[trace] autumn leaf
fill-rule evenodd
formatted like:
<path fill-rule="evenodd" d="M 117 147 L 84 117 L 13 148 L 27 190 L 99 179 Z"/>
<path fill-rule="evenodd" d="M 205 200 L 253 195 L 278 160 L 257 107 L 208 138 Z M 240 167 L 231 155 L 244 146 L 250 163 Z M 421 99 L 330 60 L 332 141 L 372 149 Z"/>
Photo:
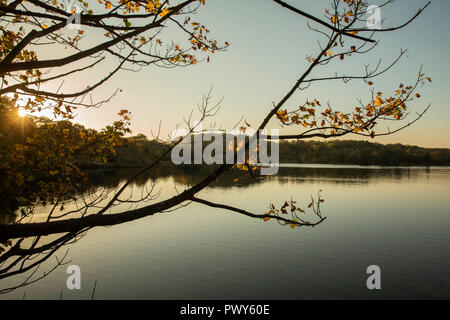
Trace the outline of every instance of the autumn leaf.
<path fill-rule="evenodd" d="M 123 116 L 127 114 L 128 112 L 129 114 L 129 111 L 125 109 L 122 109 L 118 114 L 119 116 Z"/>
<path fill-rule="evenodd" d="M 378 106 L 378 107 L 382 105 L 383 101 L 380 97 L 381 96 L 377 96 L 376 100 L 374 102 L 375 105 Z"/>
<path fill-rule="evenodd" d="M 162 10 L 160 14 L 161 17 L 163 17 L 169 13 L 170 11 L 170 10 L 166 8 Z"/>

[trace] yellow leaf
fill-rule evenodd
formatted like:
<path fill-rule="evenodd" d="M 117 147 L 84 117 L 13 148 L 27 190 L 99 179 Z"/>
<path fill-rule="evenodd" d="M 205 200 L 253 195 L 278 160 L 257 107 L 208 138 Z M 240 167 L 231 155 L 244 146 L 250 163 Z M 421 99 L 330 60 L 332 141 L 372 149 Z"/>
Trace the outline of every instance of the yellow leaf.
<path fill-rule="evenodd" d="M 382 105 L 383 101 L 378 95 L 376 99 L 374 102 L 375 105 L 379 107 L 380 106 Z"/>
<path fill-rule="evenodd" d="M 169 13 L 170 11 L 170 10 L 166 8 L 162 10 L 160 14 L 161 17 L 163 17 Z"/>

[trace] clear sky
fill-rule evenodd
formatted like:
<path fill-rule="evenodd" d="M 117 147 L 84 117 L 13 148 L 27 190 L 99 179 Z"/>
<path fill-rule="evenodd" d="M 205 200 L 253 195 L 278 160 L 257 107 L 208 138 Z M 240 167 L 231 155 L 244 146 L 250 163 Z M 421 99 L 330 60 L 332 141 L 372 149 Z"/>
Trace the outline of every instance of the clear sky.
<path fill-rule="evenodd" d="M 227 51 L 214 54 L 210 62 L 186 68 L 173 69 L 147 68 L 138 73 L 122 71 L 96 92 L 98 97 L 105 96 L 117 87 L 123 89 L 122 93 L 100 109 L 80 111 L 77 120 L 89 127 L 99 128 L 116 119 L 116 113 L 123 107 L 133 112 L 132 132 L 149 135 L 162 121 L 162 134 L 167 135 L 187 116 L 204 94 L 213 86 L 216 99 L 224 98 L 220 112 L 213 121 L 226 128 L 235 124 L 242 115 L 253 127 L 258 125 L 270 109 L 291 87 L 308 65 L 305 56 L 318 53 L 317 41 L 323 37 L 306 28 L 306 19 L 279 6 L 270 0 L 207 0 L 195 18 L 209 27 L 215 39 L 232 43 Z M 391 33 L 378 34 L 376 38 L 381 40 L 379 46 L 371 53 L 356 59 L 347 58 L 342 62 L 321 67 L 314 75 L 333 75 L 336 70 L 344 70 L 349 74 L 362 72 L 364 64 L 376 64 L 380 58 L 388 65 L 399 53 L 401 48 L 408 49 L 408 54 L 387 74 L 375 82 L 375 89 L 390 94 L 402 83 L 413 83 L 421 64 L 424 72 L 432 78 L 433 82 L 420 89 L 422 99 L 409 105 L 411 112 L 421 111 L 430 101 L 433 105 L 424 118 L 413 126 L 392 136 L 376 138 L 375 142 L 388 143 L 399 143 L 432 147 L 450 147 L 449 69 L 450 43 L 449 39 L 450 25 L 450 0 L 433 0 L 427 10 L 405 29 Z M 360 80 L 344 84 L 338 81 L 317 83 L 307 90 L 299 92 L 287 106 L 294 107 L 309 98 L 327 102 L 343 111 L 351 111 L 357 104 L 356 98 L 368 99 L 370 95 L 369 87 Z M 411 17 L 428 0 L 399 0 L 388 8 L 381 11 L 386 26 L 398 25 Z M 303 1 L 291 0 L 289 2 L 314 15 L 321 16 L 326 8 L 330 8 L 330 0 Z M 280 128 L 276 122 L 271 122 L 269 128 Z M 285 133 L 294 133 L 293 128 L 281 131 Z M 388 123 L 393 129 L 395 123 Z M 381 124 L 379 131 L 386 127 Z"/>

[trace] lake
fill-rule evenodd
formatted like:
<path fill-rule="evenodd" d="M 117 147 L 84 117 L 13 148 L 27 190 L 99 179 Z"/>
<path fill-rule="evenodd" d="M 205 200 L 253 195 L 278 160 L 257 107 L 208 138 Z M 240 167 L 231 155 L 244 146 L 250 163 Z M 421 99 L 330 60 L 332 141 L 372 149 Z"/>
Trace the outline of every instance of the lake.
<path fill-rule="evenodd" d="M 316 227 L 289 228 L 271 220 L 266 222 L 237 213 L 193 203 L 176 211 L 162 213 L 113 227 L 91 229 L 81 239 L 60 249 L 56 255 L 61 258 L 68 248 L 67 260 L 81 268 L 81 290 L 67 290 L 66 285 L 66 266 L 60 266 L 43 279 L 0 296 L 2 299 L 41 299 L 59 299 L 62 290 L 62 299 L 90 299 L 96 279 L 95 299 L 339 299 L 356 298 L 361 299 L 450 298 L 450 167 L 377 167 L 314 165 L 283 165 L 278 174 L 259 181 L 244 179 L 234 182 L 236 173 L 226 173 L 213 185 L 200 193 L 199 197 L 234 206 L 259 214 L 267 212 L 270 202 L 280 207 L 285 200 L 295 199 L 305 210 L 311 198 L 320 190 L 325 201 L 320 210 L 328 218 Z M 143 178 L 131 188 L 135 191 L 159 178 L 160 199 L 170 196 L 201 179 L 203 172 L 181 169 L 174 173 L 163 170 L 156 175 Z M 367 290 L 367 268 L 370 264 L 381 267 L 381 290 Z M 114 186 L 115 172 L 105 172 L 98 178 L 99 184 Z M 18 284 L 24 276 L 0 279 L 0 289 Z M 54 255 L 40 266 L 36 274 L 51 270 L 56 261 Z M 48 212 L 48 208 L 39 208 L 37 216 L 41 213 Z"/>

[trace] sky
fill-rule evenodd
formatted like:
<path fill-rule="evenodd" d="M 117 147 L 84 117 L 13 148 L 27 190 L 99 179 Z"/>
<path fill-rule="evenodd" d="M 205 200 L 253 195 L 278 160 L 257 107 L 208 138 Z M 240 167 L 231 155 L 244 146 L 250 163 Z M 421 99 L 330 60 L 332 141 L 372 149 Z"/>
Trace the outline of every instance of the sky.
<path fill-rule="evenodd" d="M 224 52 L 212 54 L 210 63 L 202 63 L 185 68 L 167 69 L 152 66 L 137 72 L 122 71 L 95 92 L 95 96 L 101 98 L 119 88 L 124 91 L 100 109 L 79 110 L 76 120 L 86 126 L 98 129 L 117 119 L 117 111 L 125 108 L 132 112 L 132 129 L 134 134 L 142 133 L 150 137 L 157 129 L 161 122 L 161 136 L 167 136 L 191 111 L 206 93 L 212 88 L 215 100 L 223 99 L 220 112 L 210 122 L 215 122 L 223 128 L 232 128 L 241 117 L 256 128 L 275 103 L 285 95 L 308 66 L 306 56 L 318 54 L 317 40 L 323 40 L 323 36 L 308 29 L 306 19 L 281 7 L 270 0 L 206 0 L 206 6 L 201 7 L 194 20 L 205 24 L 217 41 L 228 41 L 232 45 Z M 400 83 L 413 83 L 422 65 L 424 73 L 432 78 L 432 82 L 419 89 L 422 98 L 408 105 L 413 114 L 422 111 L 431 101 L 432 107 L 418 123 L 394 135 L 376 138 L 372 141 L 383 143 L 398 143 L 428 147 L 450 147 L 450 110 L 449 65 L 450 43 L 448 36 L 450 28 L 450 0 L 433 0 L 430 6 L 411 24 L 404 29 L 391 33 L 381 33 L 374 36 L 381 41 L 376 49 L 369 54 L 320 67 L 312 76 L 333 75 L 337 71 L 343 71 L 347 74 L 361 74 L 365 64 L 376 65 L 381 58 L 383 64 L 389 64 L 398 56 L 401 48 L 409 51 L 387 74 L 373 81 L 375 90 L 389 94 L 393 93 Z M 315 83 L 308 90 L 298 91 L 286 106 L 293 108 L 306 100 L 315 98 L 324 103 L 328 102 L 336 109 L 350 112 L 358 104 L 357 99 L 370 99 L 370 88 L 361 80 L 352 81 L 346 84 L 335 80 Z M 428 0 L 397 0 L 393 5 L 380 11 L 384 22 L 383 27 L 395 26 L 407 20 L 426 4 Z M 287 2 L 317 16 L 322 16 L 325 8 L 331 8 L 329 0 L 304 1 L 291 0 Z M 289 127 L 279 132 L 289 134 L 296 133 L 298 129 Z M 268 128 L 281 129 L 277 121 L 271 121 Z M 384 131 L 386 125 L 380 123 L 379 131 Z M 346 45 L 350 46 L 354 42 L 347 38 Z M 390 129 L 394 129 L 396 124 L 389 122 Z M 69 86 L 83 84 L 82 80 Z M 358 139 L 355 135 L 345 139 Z M 370 2 L 379 5 L 379 0 Z M 97 72 L 109 70 L 105 67 Z"/>

